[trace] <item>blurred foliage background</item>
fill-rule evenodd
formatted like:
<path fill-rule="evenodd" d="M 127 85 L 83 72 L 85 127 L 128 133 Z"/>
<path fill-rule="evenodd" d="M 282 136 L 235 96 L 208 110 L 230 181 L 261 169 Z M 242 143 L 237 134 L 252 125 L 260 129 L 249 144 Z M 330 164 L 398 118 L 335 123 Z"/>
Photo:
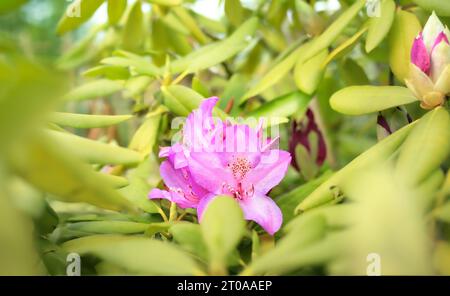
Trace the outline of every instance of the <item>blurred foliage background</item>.
<path fill-rule="evenodd" d="M 381 274 L 450 274 L 450 227 L 449 126 L 448 103 L 431 111 L 421 109 L 417 100 L 403 85 L 403 75 L 413 40 L 434 9 L 444 24 L 450 25 L 450 6 L 447 1 L 381 0 L 381 18 L 370 17 L 364 0 L 252 0 L 74 0 L 1 0 L 0 12 L 0 275 L 65 275 L 68 267 L 67 254 L 75 252 L 81 255 L 81 274 L 133 274 L 172 275 L 176 274 L 311 275 L 367 274 L 373 252 L 381 257 Z M 208 209 L 206 222 L 199 226 L 194 209 L 178 209 L 165 201 L 151 201 L 146 197 L 150 189 L 162 186 L 157 155 L 159 147 L 168 145 L 176 131 L 170 127 L 173 118 L 187 115 L 204 97 L 220 96 L 219 109 L 232 117 L 277 117 L 282 149 L 291 148 L 297 162 L 291 166 L 285 180 L 269 193 L 281 208 L 284 216 L 283 228 L 272 238 L 254 223 L 244 223 L 239 207 L 228 198 L 217 199 Z M 336 99 L 342 105 L 330 106 L 330 99 L 339 90 L 360 86 Z M 293 142 L 294 134 L 304 132 L 309 120 L 317 126 L 302 136 L 303 142 Z M 321 142 L 326 144 L 326 157 L 319 161 Z M 294 122 L 304 130 L 294 129 Z"/>

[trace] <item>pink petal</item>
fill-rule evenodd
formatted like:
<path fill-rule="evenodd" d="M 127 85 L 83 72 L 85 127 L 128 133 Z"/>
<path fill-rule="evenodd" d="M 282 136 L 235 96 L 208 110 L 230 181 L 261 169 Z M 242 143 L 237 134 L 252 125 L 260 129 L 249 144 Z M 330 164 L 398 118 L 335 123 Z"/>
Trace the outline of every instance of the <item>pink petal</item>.
<path fill-rule="evenodd" d="M 243 211 L 246 220 L 252 220 L 259 224 L 261 227 L 271 235 L 272 235 L 279 230 L 282 224 L 282 213 L 280 209 L 272 199 L 264 195 L 256 194 L 251 197 L 246 198 L 243 200 L 238 200 Z"/>
<path fill-rule="evenodd" d="M 442 42 L 447 42 L 445 43 L 450 44 L 448 39 L 444 31 L 442 31 L 435 40 L 434 44 L 433 45 L 433 49 Z"/>
<path fill-rule="evenodd" d="M 270 150 L 262 155 L 260 161 L 257 166 L 248 173 L 244 179 L 244 188 L 249 188 L 253 185 L 255 191 L 260 193 L 265 194 L 271 190 L 275 186 L 283 179 L 287 171 L 289 164 L 291 161 L 291 157 L 289 153 L 285 151 L 279 150 Z"/>
<path fill-rule="evenodd" d="M 210 192 L 220 194 L 224 183 L 234 185 L 235 181 L 230 171 L 228 170 L 226 161 L 220 153 L 192 152 L 188 160 L 189 164 L 189 169 L 196 183 L 198 184 Z"/>
<path fill-rule="evenodd" d="M 414 41 L 411 52 L 411 62 L 423 71 L 423 72 L 428 74 L 430 70 L 431 61 L 430 60 L 430 56 L 427 51 L 422 35 L 420 34 Z"/>

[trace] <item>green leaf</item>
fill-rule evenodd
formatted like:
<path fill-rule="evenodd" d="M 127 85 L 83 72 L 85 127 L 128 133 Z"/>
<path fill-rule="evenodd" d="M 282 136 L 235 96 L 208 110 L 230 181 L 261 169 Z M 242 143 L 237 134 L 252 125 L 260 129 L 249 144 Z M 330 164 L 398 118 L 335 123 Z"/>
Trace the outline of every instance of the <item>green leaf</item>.
<path fill-rule="evenodd" d="M 43 124 L 48 112 L 52 111 L 61 95 L 63 94 L 67 86 L 66 75 L 51 68 L 32 63 L 21 58 L 11 58 L 6 64 L 4 58 L 0 62 L 0 133 L 1 137 L 0 142 L 0 158 L 5 155 L 4 151 L 7 150 L 8 146 L 16 140 L 28 137 L 28 133 L 32 133 L 34 127 Z"/>
<path fill-rule="evenodd" d="M 172 234 L 174 241 L 178 243 L 182 248 L 188 252 L 197 256 L 203 260 L 203 261 L 207 261 L 208 254 L 206 245 L 203 239 L 202 232 L 200 225 L 196 224 L 188 223 L 177 223 L 170 227 L 169 232 Z"/>
<path fill-rule="evenodd" d="M 144 0 L 150 3 L 165 6 L 178 6 L 182 4 L 183 2 L 183 0 Z"/>
<path fill-rule="evenodd" d="M 105 127 L 115 125 L 133 118 L 133 115 L 96 115 L 80 114 L 68 113 L 54 112 L 50 117 L 50 121 L 56 124 L 63 126 L 67 126 L 77 128 L 92 128 Z"/>
<path fill-rule="evenodd" d="M 99 7 L 103 4 L 104 0 L 74 0 L 68 7 L 64 15 L 59 22 L 57 29 L 57 34 L 63 34 L 70 31 L 76 29 L 92 17 Z"/>
<path fill-rule="evenodd" d="M 335 93 L 330 99 L 330 104 L 333 109 L 344 114 L 354 115 L 358 115 L 370 113 L 414 102 L 418 100 L 408 88 L 396 86 L 352 86 L 343 89 Z"/>
<path fill-rule="evenodd" d="M 392 71 L 399 81 L 403 83 L 409 72 L 410 58 L 410 54 L 413 42 L 415 38 L 421 30 L 421 26 L 419 21 L 415 15 L 409 12 L 401 10 L 396 11 L 395 19 L 389 36 L 389 63 Z"/>
<path fill-rule="evenodd" d="M 328 50 L 323 50 L 313 57 L 306 61 L 301 63 L 297 63 L 294 69 L 294 76 L 295 82 L 298 88 L 302 91 L 310 95 L 315 92 L 322 78 L 324 70 L 322 66 L 324 62 L 328 55 Z"/>
<path fill-rule="evenodd" d="M 244 21 L 245 17 L 245 11 L 242 5 L 241 4 L 240 0 L 225 0 L 224 8 L 225 12 L 227 18 L 233 26 L 237 27 L 238 26 Z"/>
<path fill-rule="evenodd" d="M 366 52 L 370 52 L 381 43 L 386 36 L 388 34 L 394 20 L 396 6 L 394 0 L 382 0 L 381 7 L 380 16 L 371 18 L 369 23 L 368 34 L 366 39 L 365 48 Z"/>
<path fill-rule="evenodd" d="M 125 164 L 130 165 L 139 163 L 142 159 L 141 155 L 135 151 L 121 147 L 107 144 L 81 137 L 72 134 L 53 131 L 47 131 L 48 134 L 51 139 L 66 151 L 90 163 L 105 164 Z"/>
<path fill-rule="evenodd" d="M 147 197 L 151 188 L 156 186 L 160 182 L 161 178 L 159 172 L 158 164 L 152 153 L 147 159 L 143 161 L 133 170 L 128 175 L 129 185 L 123 188 L 119 189 L 119 192 L 138 208 L 148 213 L 158 213 L 161 211 L 154 202 Z"/>
<path fill-rule="evenodd" d="M 382 162 L 389 158 L 397 149 L 405 139 L 415 124 L 415 122 L 406 126 L 387 137 L 357 157 L 322 184 L 302 201 L 297 206 L 295 210 L 296 213 L 300 213 L 318 206 L 339 200 L 340 194 L 338 186 L 351 174 L 362 171 L 372 166 L 377 163 Z"/>
<path fill-rule="evenodd" d="M 183 116 L 187 116 L 193 109 L 197 108 L 203 99 L 203 96 L 191 89 L 187 87 L 180 85 L 172 85 L 160 87 L 164 97 L 164 104 L 169 110 L 177 115 Z"/>
<path fill-rule="evenodd" d="M 199 269 L 195 262 L 186 254 L 171 244 L 142 237 L 135 237 L 115 235 L 94 235 L 73 240 L 66 242 L 62 246 L 66 251 L 79 253 L 80 255 L 91 254 L 95 255 L 106 261 L 114 264 L 127 270 L 133 274 L 142 275 L 195 275 L 200 273 Z"/>
<path fill-rule="evenodd" d="M 368 29 L 368 25 L 364 25 L 362 28 L 351 37 L 347 39 L 338 46 L 328 55 L 326 59 L 323 63 L 322 67 L 324 67 L 329 64 L 332 60 L 335 60 L 351 52 L 353 48 L 357 45 L 359 40 Z"/>
<path fill-rule="evenodd" d="M 208 205 L 203 215 L 201 226 L 204 239 L 208 249 L 210 264 L 210 269 L 212 274 L 220 274 L 225 272 L 225 265 L 226 259 L 238 244 L 244 234 L 245 228 L 245 223 L 242 211 L 238 203 L 233 198 L 226 196 L 220 196 L 214 198 Z"/>
<path fill-rule="evenodd" d="M 28 140 L 27 145 L 19 145 L 9 154 L 9 162 L 15 172 L 37 188 L 41 190 L 52 194 L 53 198 L 67 202 L 86 202 L 107 209 L 119 211 L 120 210 L 133 210 L 132 205 L 121 195 L 112 189 L 109 182 L 105 182 L 104 177 L 100 177 L 91 169 L 83 164 L 66 151 L 62 151 L 60 145 L 55 145 L 46 133 L 39 133 Z"/>
<path fill-rule="evenodd" d="M 434 215 L 437 219 L 443 221 L 447 223 L 450 223 L 450 202 L 447 202 L 447 203 L 440 207 L 435 210 Z"/>
<path fill-rule="evenodd" d="M 264 104 L 259 108 L 248 113 L 248 117 L 268 117 L 270 121 L 270 117 L 288 117 L 294 114 L 301 116 L 300 115 L 305 113 L 308 105 L 312 98 L 312 97 L 301 92 L 297 91 L 292 93 L 284 95 L 278 98 L 272 100 Z"/>
<path fill-rule="evenodd" d="M 324 218 L 320 216 L 315 216 L 308 220 L 304 225 L 304 227 L 299 227 L 286 235 L 277 243 L 276 247 L 255 260 L 243 271 L 242 275 L 262 275 L 267 273 L 272 274 L 281 274 L 298 269 L 306 265 L 302 261 L 305 257 L 301 255 L 304 248 L 323 237 L 325 233 L 326 222 Z"/>
<path fill-rule="evenodd" d="M 0 4 L 0 14 L 7 13 L 19 7 L 28 1 L 29 0 L 2 0 L 2 1 Z"/>
<path fill-rule="evenodd" d="M 141 3 L 140 1 L 136 1 L 129 12 L 123 33 L 122 45 L 125 50 L 133 51 L 138 49 L 142 44 L 145 38 L 145 34 L 144 15 L 142 11 Z"/>
<path fill-rule="evenodd" d="M 117 24 L 120 20 L 127 7 L 127 0 L 108 0 L 108 14 L 109 24 L 113 25 Z"/>
<path fill-rule="evenodd" d="M 344 81 L 347 86 L 358 85 L 366 85 L 370 83 L 370 82 L 364 70 L 354 59 L 347 58 L 339 64 L 338 67 L 339 73 L 342 77 Z"/>
<path fill-rule="evenodd" d="M 90 222 L 83 222 L 71 223 L 66 226 L 69 230 L 79 231 L 84 232 L 96 234 L 126 234 L 143 233 L 151 224 L 144 223 L 140 223 L 128 221 L 94 221 Z"/>
<path fill-rule="evenodd" d="M 426 10 L 430 12 L 435 11 L 438 15 L 445 16 L 450 16 L 450 2 L 446 1 L 438 0 L 413 0 L 414 4 L 415 3 Z"/>
<path fill-rule="evenodd" d="M 191 33 L 191 34 L 200 44 L 204 44 L 211 40 L 210 39 L 206 34 L 205 35 L 191 14 L 190 11 L 181 6 L 176 6 L 171 9 L 171 10 Z"/>
<path fill-rule="evenodd" d="M 301 185 L 277 198 L 276 201 L 282 212 L 283 216 L 283 224 L 286 225 L 294 216 L 294 210 L 297 205 L 310 194 L 320 185 L 325 181 L 332 175 L 332 171 L 327 171 L 319 177 L 306 183 Z"/>
<path fill-rule="evenodd" d="M 446 159 L 449 154 L 450 148 L 450 120 L 448 112 L 443 107 L 438 107 L 421 118 L 420 122 L 416 125 L 407 138 L 401 149 L 396 168 L 398 172 L 406 181 L 409 184 L 415 185 L 422 181 L 440 166 Z"/>
<path fill-rule="evenodd" d="M 85 77 L 93 77 L 102 76 L 108 79 L 113 80 L 125 80 L 130 78 L 130 74 L 128 70 L 122 67 L 115 66 L 109 65 L 101 65 L 89 69 L 81 74 Z"/>
<path fill-rule="evenodd" d="M 246 21 L 227 38 L 221 41 L 209 44 L 197 50 L 186 56 L 176 60 L 171 65 L 171 73 L 178 73 L 186 71 L 189 73 L 193 73 L 214 66 L 223 62 L 232 57 L 244 49 L 248 44 L 247 36 L 253 36 L 258 26 L 258 19 L 254 17 Z"/>
<path fill-rule="evenodd" d="M 123 89 L 123 84 L 118 82 L 105 79 L 96 80 L 79 86 L 71 91 L 65 96 L 65 100 L 74 101 L 93 99 L 109 96 Z"/>
<path fill-rule="evenodd" d="M 130 141 L 129 148 L 139 152 L 144 156 L 147 156 L 153 149 L 155 144 L 156 144 L 161 116 L 162 113 L 166 112 L 167 109 L 160 107 L 152 113 L 147 114 L 145 120 L 137 130 Z"/>
<path fill-rule="evenodd" d="M 296 63 L 302 63 L 312 57 L 332 44 L 332 43 L 353 19 L 365 4 L 365 0 L 358 0 L 344 12 L 319 36 L 311 41 L 300 46 L 291 53 L 279 63 L 273 67 L 264 75 L 262 79 L 255 84 L 243 97 L 240 102 L 240 105 L 249 98 L 258 94 L 275 84 L 285 76 Z"/>

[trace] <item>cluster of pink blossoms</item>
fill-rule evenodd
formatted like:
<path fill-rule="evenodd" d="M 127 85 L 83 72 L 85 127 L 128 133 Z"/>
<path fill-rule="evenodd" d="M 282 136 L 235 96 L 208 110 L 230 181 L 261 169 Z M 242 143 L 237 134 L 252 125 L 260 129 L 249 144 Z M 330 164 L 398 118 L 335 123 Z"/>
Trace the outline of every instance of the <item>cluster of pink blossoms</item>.
<path fill-rule="evenodd" d="M 290 153 L 275 148 L 278 139 L 264 139 L 262 123 L 256 129 L 244 124 L 232 124 L 231 122 L 214 119 L 212 115 L 212 111 L 219 98 L 213 97 L 203 101 L 198 109 L 194 110 L 188 117 L 183 127 L 182 134 L 182 140 L 169 147 L 162 147 L 158 156 L 168 158 L 161 163 L 160 173 L 167 190 L 153 189 L 148 196 L 152 199 L 166 199 L 177 204 L 180 208 L 196 208 L 199 220 L 201 222 L 203 214 L 208 205 L 217 195 L 228 195 L 234 198 L 240 204 L 246 220 L 252 220 L 259 224 L 271 235 L 278 231 L 282 223 L 282 212 L 272 199 L 267 196 L 268 192 L 282 180 L 291 161 Z"/>

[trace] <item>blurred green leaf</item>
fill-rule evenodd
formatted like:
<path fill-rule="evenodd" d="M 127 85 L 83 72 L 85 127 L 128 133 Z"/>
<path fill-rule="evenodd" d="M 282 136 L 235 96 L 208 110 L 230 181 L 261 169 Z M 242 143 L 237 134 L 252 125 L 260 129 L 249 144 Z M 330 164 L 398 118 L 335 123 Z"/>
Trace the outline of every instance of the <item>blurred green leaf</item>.
<path fill-rule="evenodd" d="M 108 0 L 108 15 L 109 23 L 113 25 L 117 24 L 120 20 L 127 7 L 127 0 Z"/>
<path fill-rule="evenodd" d="M 388 34 L 394 20 L 395 12 L 395 2 L 392 0 L 382 0 L 381 5 L 380 16 L 371 18 L 369 23 L 368 34 L 366 40 L 365 48 L 366 52 L 371 52 L 374 48 L 378 46 Z"/>
<path fill-rule="evenodd" d="M 65 13 L 58 24 L 57 31 L 58 34 L 63 34 L 76 29 L 92 17 L 99 7 L 103 4 L 104 0 L 74 0 L 68 7 Z"/>
<path fill-rule="evenodd" d="M 428 112 L 413 129 L 405 141 L 401 148 L 396 168 L 398 172 L 405 180 L 409 185 L 415 185 L 422 181 L 434 171 L 439 168 L 442 163 L 447 159 L 450 149 L 450 118 L 448 113 L 443 107 L 438 107 L 432 111 Z"/>
<path fill-rule="evenodd" d="M 9 12 L 26 3 L 29 0 L 3 0 L 0 4 L 0 14 L 8 13 Z"/>
<path fill-rule="evenodd" d="M 78 101 L 82 100 L 95 99 L 103 97 L 109 96 L 123 89 L 123 84 L 118 82 L 105 79 L 99 79 L 101 80 L 96 80 L 79 86 L 72 90 L 65 96 L 65 100 L 72 101 Z"/>
<path fill-rule="evenodd" d="M 194 275 L 199 273 L 199 269 L 194 261 L 189 256 L 172 245 L 158 241 L 142 237 L 136 237 L 113 235 L 96 235 L 68 241 L 61 246 L 69 252 L 75 252 L 81 255 L 92 254 L 97 256 L 106 261 L 114 264 L 128 270 L 133 274 L 144 275 Z"/>
<path fill-rule="evenodd" d="M 323 74 L 323 70 L 322 65 L 328 55 L 328 50 L 323 50 L 313 57 L 308 60 L 301 63 L 297 63 L 294 69 L 294 76 L 297 87 L 302 91 L 310 95 L 315 92 L 322 78 Z"/>
<path fill-rule="evenodd" d="M 414 4 L 415 3 L 426 10 L 430 12 L 434 11 L 439 15 L 446 16 L 450 16 L 450 4 L 448 1 L 434 0 L 413 0 Z"/>
<path fill-rule="evenodd" d="M 84 114 L 64 113 L 56 112 L 51 114 L 50 121 L 56 124 L 63 126 L 67 126 L 77 128 L 90 128 L 105 127 L 118 124 L 134 117 L 131 115 L 92 115 Z"/>
<path fill-rule="evenodd" d="M 359 115 L 379 111 L 398 106 L 411 103 L 418 100 L 410 90 L 404 87 L 394 86 L 352 86 L 343 89 L 335 93 L 330 99 L 330 104 L 333 109 L 344 114 L 355 115 Z"/>
<path fill-rule="evenodd" d="M 59 146 L 54 144 L 48 134 L 38 134 L 28 140 L 27 145 L 18 145 L 11 153 L 9 161 L 14 171 L 36 187 L 46 192 L 53 194 L 53 198 L 68 202 L 86 202 L 104 208 L 112 210 L 133 210 L 131 204 L 121 195 L 111 188 L 109 183 L 96 176 L 95 172 L 75 159 L 71 154 L 61 150 Z"/>
<path fill-rule="evenodd" d="M 128 221 L 93 221 L 89 222 L 83 222 L 71 223 L 65 226 L 70 230 L 85 232 L 95 234 L 124 234 L 143 233 L 151 225 L 146 223 L 140 223 Z"/>
<path fill-rule="evenodd" d="M 211 273 L 216 274 L 221 274 L 225 272 L 225 262 L 227 257 L 235 248 L 244 234 L 245 224 L 242 211 L 238 203 L 233 198 L 226 196 L 220 196 L 213 199 L 206 208 L 201 225 L 203 235 L 208 251 L 209 256 Z"/>
<path fill-rule="evenodd" d="M 169 231 L 172 235 L 175 242 L 176 242 L 184 249 L 188 252 L 197 256 L 203 260 L 207 262 L 208 256 L 207 248 L 203 239 L 201 226 L 197 224 L 187 223 L 177 223 L 170 227 Z"/>
<path fill-rule="evenodd" d="M 399 81 L 403 83 L 409 72 L 410 58 L 410 54 L 413 42 L 415 38 L 421 30 L 421 26 L 416 16 L 409 12 L 401 10 L 397 10 L 389 37 L 389 63 L 392 71 Z"/>
<path fill-rule="evenodd" d="M 357 157 L 344 167 L 337 172 L 315 190 L 302 201 L 297 206 L 295 210 L 297 214 L 324 204 L 339 200 L 341 194 L 339 186 L 349 175 L 368 168 L 379 162 L 382 162 L 388 159 L 398 148 L 403 142 L 415 124 L 415 122 L 406 126 L 387 137 Z"/>
<path fill-rule="evenodd" d="M 297 91 L 292 93 L 284 95 L 278 98 L 276 98 L 264 104 L 260 107 L 248 113 L 248 116 L 257 117 L 276 117 L 288 117 L 294 114 L 298 116 L 305 113 L 308 105 L 312 98 L 312 97 L 301 92 Z"/>
<path fill-rule="evenodd" d="M 139 163 L 142 159 L 142 156 L 138 153 L 132 150 L 117 146 L 107 144 L 81 137 L 72 134 L 53 131 L 48 131 L 49 138 L 56 143 L 66 151 L 70 151 L 71 154 L 75 155 L 81 159 L 91 163 L 104 164 L 126 164 L 130 165 Z"/>
<path fill-rule="evenodd" d="M 144 15 L 142 11 L 141 2 L 137 0 L 133 5 L 127 17 L 127 19 L 122 35 L 123 33 L 122 45 L 125 50 L 129 50 L 133 51 L 138 49 L 143 42 L 145 38 L 145 32 Z"/>

